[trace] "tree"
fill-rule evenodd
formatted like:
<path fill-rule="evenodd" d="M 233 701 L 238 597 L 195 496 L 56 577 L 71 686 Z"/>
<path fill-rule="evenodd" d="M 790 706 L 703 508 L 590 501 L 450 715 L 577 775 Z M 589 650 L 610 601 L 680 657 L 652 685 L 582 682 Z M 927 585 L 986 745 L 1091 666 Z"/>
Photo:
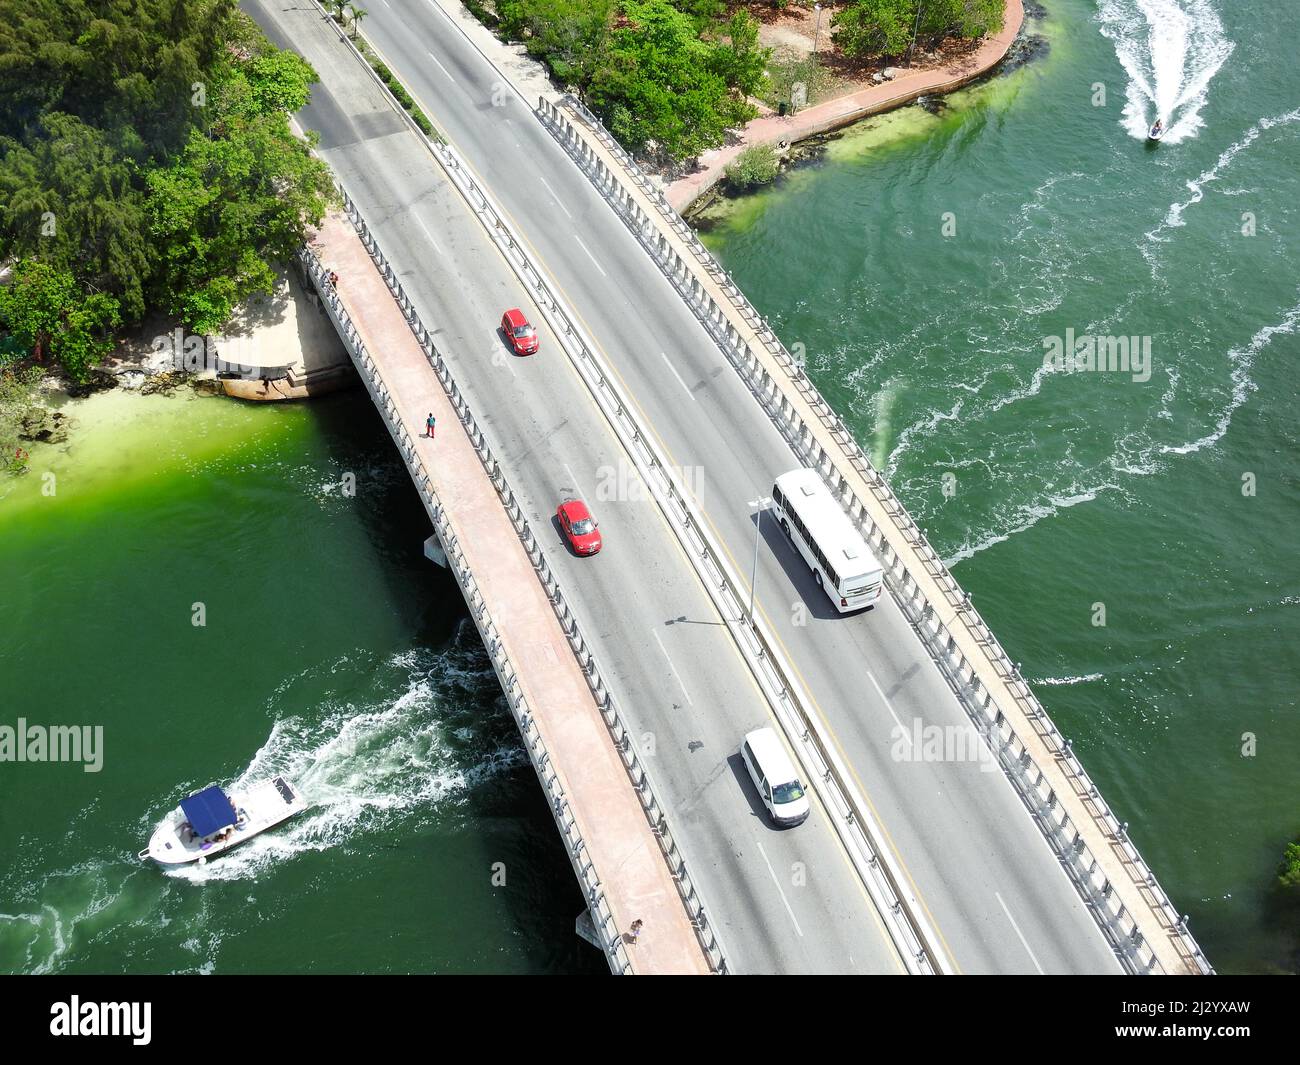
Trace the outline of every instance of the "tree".
<path fill-rule="evenodd" d="M 543 60 L 560 83 L 576 85 L 584 91 L 598 65 L 602 62 L 610 36 L 615 4 L 614 0 L 501 0 L 498 6 L 502 30 L 507 36 L 523 40 L 530 55 Z"/>
<path fill-rule="evenodd" d="M 275 48 L 232 0 L 0 0 L 0 261 L 19 261 L 23 268 L 5 299 L 9 328 L 30 354 L 57 359 L 74 378 L 83 376 L 120 320 L 137 321 L 150 304 L 181 314 L 187 327 L 219 328 L 236 301 L 273 281 L 273 262 L 291 257 L 333 194 L 326 168 L 290 130 L 286 114 L 305 105 L 315 74 L 301 57 Z"/>
<path fill-rule="evenodd" d="M 664 0 L 623 0 L 624 22 L 612 31 L 604 63 L 595 70 L 587 94 L 595 110 L 601 114 L 614 136 L 633 151 L 653 149 L 663 157 L 685 158 L 722 144 L 727 129 L 747 121 L 756 111 L 727 77 L 737 77 L 736 53 L 727 46 L 700 39 L 693 19 Z M 749 69 L 747 61 L 741 63 L 740 75 Z M 718 53 L 731 52 L 730 60 Z"/>
<path fill-rule="evenodd" d="M 1001 30 L 1004 11 L 1004 0 L 855 0 L 852 4 L 838 12 L 832 18 L 833 35 L 837 44 L 850 56 L 884 55 L 895 56 L 911 51 L 917 39 L 925 39 L 933 47 L 949 36 L 978 37 Z"/>
<path fill-rule="evenodd" d="M 196 129 L 178 158 L 146 174 L 149 233 L 159 248 L 156 287 L 159 300 L 197 332 L 217 331 L 228 319 L 237 304 L 257 291 L 269 291 L 274 283 L 276 263 L 290 260 L 304 241 L 306 226 L 319 224 L 334 194 L 326 168 L 290 130 L 281 103 L 302 98 L 312 74 L 306 63 L 278 59 L 262 81 L 253 65 L 236 77 L 218 98 L 215 122 L 224 132 L 217 140 Z"/>
<path fill-rule="evenodd" d="M 902 53 L 911 42 L 917 9 L 916 0 L 856 0 L 853 4 L 837 12 L 832 19 L 832 35 L 836 44 L 849 56 L 880 55 L 897 55 Z"/>
<path fill-rule="evenodd" d="M 41 362 L 48 356 L 58 361 L 66 373 L 75 380 L 84 380 L 91 365 L 106 355 L 112 346 L 112 331 L 122 323 L 117 300 L 103 293 L 84 293 L 72 273 L 32 260 L 18 262 L 10 284 L 0 287 L 0 323 L 33 358 Z"/>
<path fill-rule="evenodd" d="M 0 219 L 0 255 L 17 258 L 35 258 L 81 277 L 92 289 L 116 295 L 131 318 L 142 314 L 150 268 L 150 252 L 144 232 L 143 198 L 136 165 L 112 146 L 112 135 L 66 113 L 49 113 L 35 120 L 27 145 L 12 138 L 0 139 L 0 198 L 8 204 Z"/>
<path fill-rule="evenodd" d="M 747 96 L 757 94 L 763 86 L 764 72 L 772 53 L 771 48 L 761 48 L 758 43 L 759 22 L 746 11 L 742 9 L 735 12 L 726 25 L 725 31 L 726 43 L 714 49 L 712 65 L 728 85 Z"/>
<path fill-rule="evenodd" d="M 1287 845 L 1277 871 L 1278 886 L 1287 890 L 1300 891 L 1300 840 Z"/>
<path fill-rule="evenodd" d="M 350 10 L 352 29 L 352 37 L 355 41 L 357 34 L 359 23 L 367 17 L 368 13 L 365 9 L 350 5 Z"/>

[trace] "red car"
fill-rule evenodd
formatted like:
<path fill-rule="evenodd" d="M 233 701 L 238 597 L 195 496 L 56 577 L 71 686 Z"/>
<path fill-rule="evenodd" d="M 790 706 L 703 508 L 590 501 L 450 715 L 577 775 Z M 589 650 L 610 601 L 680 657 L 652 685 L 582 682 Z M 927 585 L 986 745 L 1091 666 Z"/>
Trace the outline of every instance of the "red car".
<path fill-rule="evenodd" d="M 602 542 L 597 525 L 584 503 L 580 500 L 571 498 L 563 501 L 557 509 L 557 518 L 564 533 L 575 553 L 579 555 L 593 555 L 601 550 Z"/>
<path fill-rule="evenodd" d="M 539 347 L 539 340 L 535 329 L 527 320 L 522 311 L 516 308 L 506 311 L 502 317 L 501 328 L 516 354 L 523 356 L 536 353 Z"/>

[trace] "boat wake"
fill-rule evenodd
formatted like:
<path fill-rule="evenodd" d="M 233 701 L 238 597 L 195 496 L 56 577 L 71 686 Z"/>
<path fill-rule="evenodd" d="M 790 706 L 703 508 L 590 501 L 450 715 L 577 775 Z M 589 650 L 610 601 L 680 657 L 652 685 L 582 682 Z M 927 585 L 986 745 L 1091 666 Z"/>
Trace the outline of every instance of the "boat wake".
<path fill-rule="evenodd" d="M 436 651 L 414 650 L 375 664 L 375 695 L 360 703 L 329 704 L 276 719 L 265 742 L 233 783 L 235 790 L 281 773 L 292 779 L 312 805 L 305 812 L 209 863 L 166 870 L 136 860 L 136 840 L 147 837 L 163 813 L 186 795 L 214 781 L 188 781 L 129 824 L 103 825 L 97 809 L 84 810 L 77 822 L 100 825 L 96 838 L 125 838 L 127 847 L 73 861 L 55 872 L 35 872 L 50 841 L 26 840 L 0 875 L 0 972 L 55 973 L 75 959 L 83 962 L 129 935 L 141 952 L 157 950 L 173 964 L 177 951 L 196 960 L 183 971 L 211 971 L 223 931 L 204 901 L 206 892 L 178 891 L 189 883 L 241 881 L 264 886 L 270 868 L 298 856 L 339 847 L 365 837 L 385 838 L 430 823 L 447 824 L 473 789 L 528 762 L 508 714 L 484 715 L 483 708 L 501 697 L 497 681 L 472 625 L 466 624 L 451 645 Z M 271 700 L 292 702 L 294 684 Z M 339 664 L 323 663 L 315 671 L 333 672 Z M 166 913 L 185 915 L 172 922 Z"/>
<path fill-rule="evenodd" d="M 1145 140 L 1156 117 L 1165 121 L 1164 142 L 1177 143 L 1194 135 L 1205 125 L 1200 114 L 1208 98 L 1209 84 L 1236 46 L 1225 37 L 1221 20 L 1209 0 L 1102 0 L 1096 17 L 1103 35 L 1113 42 L 1116 54 L 1128 77 L 1125 104 L 1121 124 L 1133 138 Z"/>
<path fill-rule="evenodd" d="M 1264 117 L 1254 124 L 1236 141 L 1221 152 L 1214 164 L 1195 178 L 1186 180 L 1186 186 L 1190 194 L 1186 199 L 1171 203 L 1164 218 L 1156 227 L 1145 233 L 1147 243 L 1142 246 L 1141 251 L 1156 277 L 1159 265 L 1154 245 L 1168 244 L 1172 238 L 1165 233 L 1186 226 L 1184 214 L 1204 199 L 1206 186 L 1219 181 L 1238 156 L 1249 147 L 1263 134 L 1277 127 L 1300 122 L 1300 107 L 1282 114 Z"/>

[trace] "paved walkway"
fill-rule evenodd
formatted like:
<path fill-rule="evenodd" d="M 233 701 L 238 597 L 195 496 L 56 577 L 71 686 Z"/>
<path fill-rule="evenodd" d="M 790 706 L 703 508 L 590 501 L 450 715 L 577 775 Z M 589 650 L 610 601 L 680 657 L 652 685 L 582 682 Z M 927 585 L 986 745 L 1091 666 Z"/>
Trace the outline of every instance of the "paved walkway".
<path fill-rule="evenodd" d="M 638 944 L 626 950 L 636 973 L 708 973 L 707 963 L 667 865 L 585 679 L 531 563 L 481 463 L 439 381 L 358 236 L 344 215 L 330 214 L 312 245 L 320 260 L 339 274 L 337 291 L 391 394 L 400 401 L 402 419 L 448 516 L 522 683 L 522 688 L 574 812 L 589 858 L 600 878 L 618 927 L 625 932 L 638 917 L 646 923 Z M 423 436 L 428 413 L 436 417 L 436 438 Z"/>
<path fill-rule="evenodd" d="M 665 191 L 674 208 L 681 212 L 719 181 L 726 166 L 746 147 L 785 140 L 791 143 L 850 124 L 872 114 L 898 107 L 928 93 L 948 92 L 978 77 L 1002 61 L 1025 20 L 1021 0 L 1007 0 L 1004 27 L 996 36 L 985 39 L 978 49 L 944 66 L 923 70 L 898 68 L 901 72 L 891 81 L 868 87 L 805 109 L 793 116 L 760 116 L 747 124 L 736 143 L 703 154 L 700 158 L 700 169 L 668 185 Z"/>

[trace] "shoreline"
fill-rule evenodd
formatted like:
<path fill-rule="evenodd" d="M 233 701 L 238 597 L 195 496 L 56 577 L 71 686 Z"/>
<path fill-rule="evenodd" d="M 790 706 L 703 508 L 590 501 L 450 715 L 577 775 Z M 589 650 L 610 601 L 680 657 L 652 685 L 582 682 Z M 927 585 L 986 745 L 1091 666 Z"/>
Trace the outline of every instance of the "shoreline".
<path fill-rule="evenodd" d="M 1026 21 L 1023 0 L 1006 0 L 1003 29 L 996 35 L 985 39 L 975 51 L 941 67 L 907 72 L 887 83 L 866 87 L 807 108 L 793 116 L 762 116 L 749 121 L 732 144 L 702 154 L 699 169 L 665 185 L 665 192 L 672 207 L 683 216 L 722 182 L 725 168 L 747 147 L 784 142 L 791 145 L 843 128 L 865 118 L 903 106 L 924 95 L 946 94 L 964 86 L 995 69 L 1006 57 Z"/>

